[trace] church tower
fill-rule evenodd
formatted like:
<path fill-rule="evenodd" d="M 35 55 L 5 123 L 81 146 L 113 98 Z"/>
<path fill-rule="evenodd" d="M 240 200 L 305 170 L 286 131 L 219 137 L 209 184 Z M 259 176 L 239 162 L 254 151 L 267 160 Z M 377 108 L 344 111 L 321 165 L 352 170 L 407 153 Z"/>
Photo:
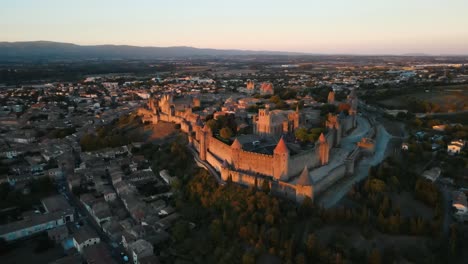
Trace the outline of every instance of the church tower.
<path fill-rule="evenodd" d="M 320 134 L 318 145 L 318 152 L 320 164 L 322 166 L 328 164 L 329 160 L 329 145 L 326 138 L 323 133 Z"/>

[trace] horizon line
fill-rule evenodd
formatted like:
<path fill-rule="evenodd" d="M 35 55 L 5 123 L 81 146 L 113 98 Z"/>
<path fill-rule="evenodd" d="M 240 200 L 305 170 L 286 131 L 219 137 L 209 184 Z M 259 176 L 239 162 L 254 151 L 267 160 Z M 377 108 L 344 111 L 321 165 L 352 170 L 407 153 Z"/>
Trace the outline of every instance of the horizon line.
<path fill-rule="evenodd" d="M 2 41 L 1 41 L 0 39 L 0 43 L 36 43 L 41 42 L 63 44 L 67 44 L 79 46 L 122 46 L 142 48 L 182 48 L 205 49 L 217 50 L 232 51 L 257 52 L 266 53 L 264 52 L 276 53 L 292 53 L 290 54 L 276 54 L 279 56 L 391 56 L 414 57 L 438 57 L 442 56 L 457 57 L 461 57 L 468 56 L 468 54 L 456 54 L 458 53 L 450 54 L 451 53 L 446 54 L 440 53 L 439 54 L 420 52 L 396 53 L 336 53 L 326 53 L 314 52 L 296 51 L 274 50 L 259 50 L 255 49 L 235 48 L 209 48 L 184 45 L 163 46 L 147 45 L 116 44 L 81 44 L 70 42 L 63 41 L 43 40 Z"/>

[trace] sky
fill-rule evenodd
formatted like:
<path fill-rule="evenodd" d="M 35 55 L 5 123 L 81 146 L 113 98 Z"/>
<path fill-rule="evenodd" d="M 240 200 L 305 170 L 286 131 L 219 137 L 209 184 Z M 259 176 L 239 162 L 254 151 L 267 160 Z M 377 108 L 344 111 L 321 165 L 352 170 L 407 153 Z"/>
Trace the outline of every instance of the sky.
<path fill-rule="evenodd" d="M 0 0 L 0 41 L 28 41 L 43 40 L 74 43 L 84 45 L 107 44 L 119 44 L 142 46 L 189 46 L 202 48 L 264 50 L 336 54 L 397 54 L 420 53 L 437 55 L 442 54 L 468 54 L 468 0 L 228 0 L 10 0 Z"/>

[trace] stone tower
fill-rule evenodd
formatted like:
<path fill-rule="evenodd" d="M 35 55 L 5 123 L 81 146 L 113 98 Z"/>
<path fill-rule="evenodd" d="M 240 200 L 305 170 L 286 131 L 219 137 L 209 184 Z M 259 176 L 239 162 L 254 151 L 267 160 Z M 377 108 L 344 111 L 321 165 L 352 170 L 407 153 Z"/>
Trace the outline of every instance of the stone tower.
<path fill-rule="evenodd" d="M 234 167 L 235 169 L 238 162 L 239 162 L 242 149 L 242 145 L 237 138 L 236 138 L 232 144 L 231 145 L 231 157 L 232 163 Z"/>
<path fill-rule="evenodd" d="M 301 173 L 296 183 L 296 201 L 300 203 L 301 202 L 303 201 L 305 197 L 310 197 L 313 201 L 313 183 L 310 178 L 308 168 L 306 165 L 305 167 Z"/>
<path fill-rule="evenodd" d="M 327 100 L 328 104 L 334 104 L 335 102 L 335 93 L 333 90 L 329 92 Z"/>
<path fill-rule="evenodd" d="M 281 137 L 281 138 L 274 150 L 273 157 L 274 155 L 274 164 L 272 164 L 273 168 L 273 177 L 277 180 L 281 180 L 285 181 L 288 179 L 288 175 L 289 169 L 288 171 L 289 161 L 289 151 L 283 137 Z"/>
<path fill-rule="evenodd" d="M 318 152 L 320 164 L 322 166 L 328 164 L 329 158 L 329 145 L 326 138 L 323 133 L 320 134 L 318 145 Z"/>
<path fill-rule="evenodd" d="M 356 118 L 358 107 L 358 99 L 356 93 L 356 89 L 352 89 L 350 93 L 347 98 L 347 101 L 350 106 L 349 115 L 351 116 L 352 120 L 352 126 L 354 129 L 357 125 L 357 118 Z"/>
<path fill-rule="evenodd" d="M 205 161 L 209 143 L 209 141 L 212 135 L 212 132 L 210 128 L 205 123 L 205 125 L 201 131 L 200 144 L 200 148 L 199 155 L 201 160 Z"/>
<path fill-rule="evenodd" d="M 269 111 L 269 109 L 259 109 L 258 112 L 258 119 L 254 124 L 255 133 L 258 134 L 267 134 L 271 132 L 270 130 L 272 119 L 272 117 Z"/>
<path fill-rule="evenodd" d="M 329 113 L 327 117 L 326 126 L 331 132 L 333 136 L 333 141 L 332 143 L 334 147 L 339 146 L 341 139 L 342 131 L 338 116 L 331 113 Z"/>

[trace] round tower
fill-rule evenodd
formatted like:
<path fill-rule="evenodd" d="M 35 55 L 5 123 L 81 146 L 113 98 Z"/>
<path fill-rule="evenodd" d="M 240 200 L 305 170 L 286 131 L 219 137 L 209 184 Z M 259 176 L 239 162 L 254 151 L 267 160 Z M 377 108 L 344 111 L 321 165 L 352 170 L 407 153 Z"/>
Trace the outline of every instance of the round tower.
<path fill-rule="evenodd" d="M 289 170 L 289 151 L 283 137 L 281 137 L 281 138 L 274 150 L 273 154 L 274 158 L 273 171 L 273 177 L 278 180 L 282 180 L 284 181 L 288 180 L 289 176 L 288 174 Z"/>

